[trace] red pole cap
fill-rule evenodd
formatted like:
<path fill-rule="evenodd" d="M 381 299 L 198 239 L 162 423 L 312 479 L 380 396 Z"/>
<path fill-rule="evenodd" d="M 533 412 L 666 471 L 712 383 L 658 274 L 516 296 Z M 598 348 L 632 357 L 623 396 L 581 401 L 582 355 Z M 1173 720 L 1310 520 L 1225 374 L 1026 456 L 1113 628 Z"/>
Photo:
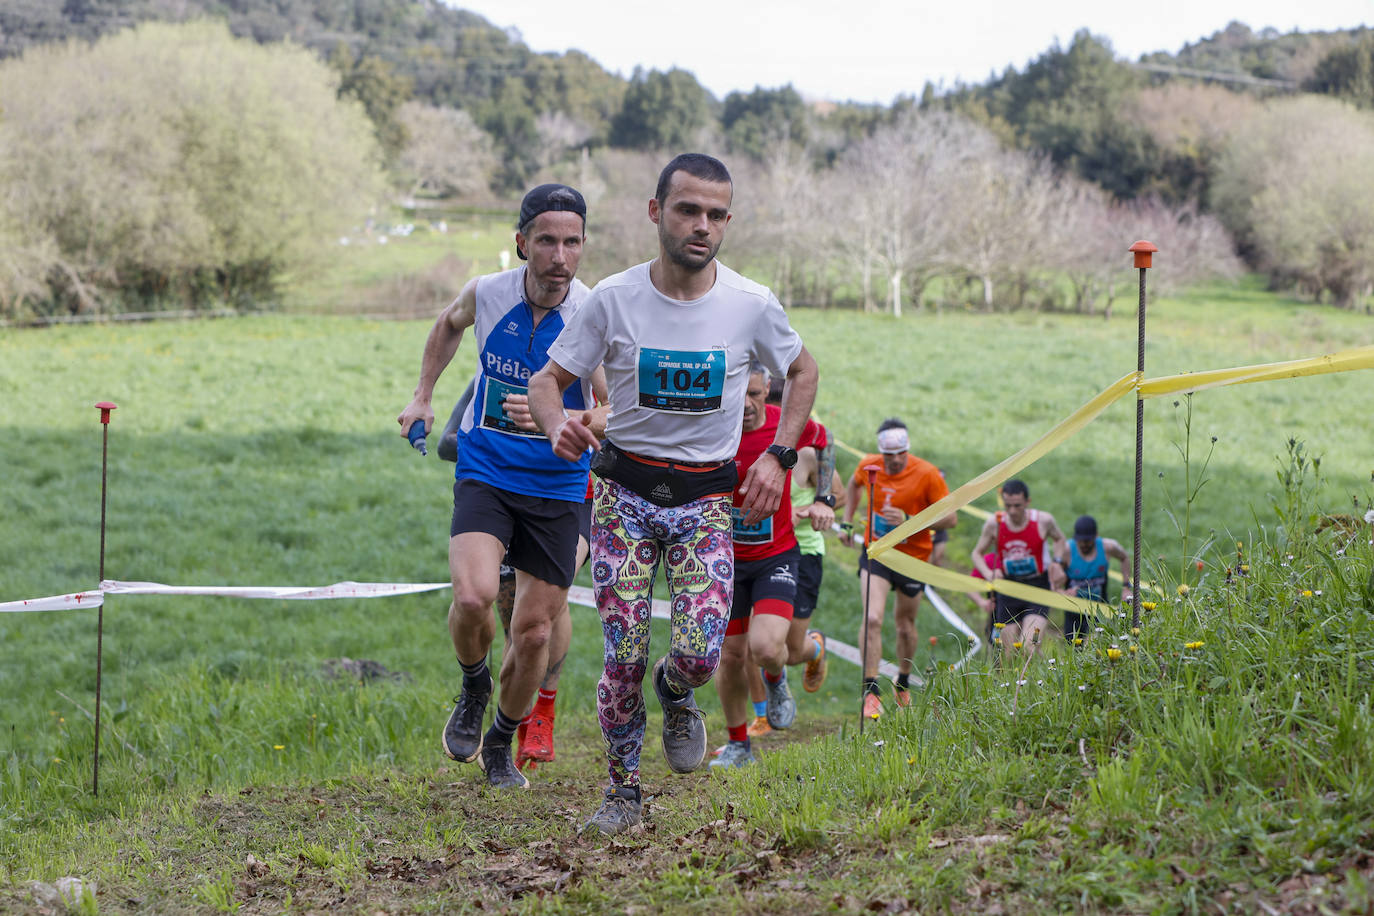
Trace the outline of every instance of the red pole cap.
<path fill-rule="evenodd" d="M 110 412 L 117 409 L 117 405 L 111 402 L 103 401 L 93 405 L 101 411 L 101 415 L 100 422 L 105 425 L 108 425 L 110 420 Z"/>
<path fill-rule="evenodd" d="M 867 475 L 868 482 L 870 486 L 874 484 L 877 474 L 880 469 L 877 465 L 868 465 L 864 467 L 864 469 Z"/>
<path fill-rule="evenodd" d="M 1145 240 L 1137 240 L 1128 250 L 1134 254 L 1134 268 L 1152 268 L 1152 254 L 1160 250 L 1152 243 Z"/>

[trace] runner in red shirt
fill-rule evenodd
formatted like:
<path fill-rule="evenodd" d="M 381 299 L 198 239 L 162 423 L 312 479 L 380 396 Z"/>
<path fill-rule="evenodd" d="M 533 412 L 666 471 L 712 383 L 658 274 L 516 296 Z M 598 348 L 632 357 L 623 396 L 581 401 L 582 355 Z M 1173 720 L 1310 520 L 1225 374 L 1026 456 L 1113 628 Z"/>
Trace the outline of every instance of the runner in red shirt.
<path fill-rule="evenodd" d="M 780 505 L 772 515 L 750 525 L 744 519 L 740 489 L 736 488 L 732 513 L 735 563 L 733 600 L 716 681 L 730 740 L 710 765 L 714 767 L 740 767 L 754 762 L 748 732 L 750 706 L 748 666 L 761 665 L 768 694 L 766 719 L 775 730 L 791 727 L 797 709 L 786 680 L 787 640 L 792 620 L 800 554 L 793 528 L 793 510 L 790 497 L 791 471 L 797 460 L 796 450 L 774 445 L 781 409 L 767 404 L 768 378 L 762 366 L 751 366 L 742 420 L 743 430 L 735 461 L 745 471 L 766 451 L 772 451 L 787 472 Z M 824 503 L 815 503 L 804 515 L 816 529 L 828 528 L 833 522 L 833 510 Z M 798 439 L 797 448 L 823 447 L 824 428 L 809 420 Z"/>
<path fill-rule="evenodd" d="M 1062 567 L 1051 558 L 1067 551 L 1067 539 L 1050 513 L 1030 508 L 1029 489 L 1023 481 L 1014 478 L 1004 482 L 1001 492 L 1004 509 L 987 519 L 971 555 L 974 568 L 987 580 L 1005 579 L 1044 589 L 1061 588 L 1065 578 Z M 1048 622 L 1048 609 L 1043 605 L 995 593 L 994 625 L 1004 624 L 999 637 L 1004 655 L 1020 642 L 1028 654 L 1033 653 Z M 1000 568 L 989 569 L 982 555 L 994 546 L 1000 559 Z M 1048 547 L 1052 541 L 1054 549 L 1052 554 Z"/>

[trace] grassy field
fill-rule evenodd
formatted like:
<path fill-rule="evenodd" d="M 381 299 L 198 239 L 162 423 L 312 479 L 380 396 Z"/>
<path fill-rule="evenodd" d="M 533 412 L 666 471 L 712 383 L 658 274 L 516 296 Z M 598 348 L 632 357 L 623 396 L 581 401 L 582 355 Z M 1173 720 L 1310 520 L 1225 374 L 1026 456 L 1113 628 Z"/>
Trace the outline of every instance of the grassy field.
<path fill-rule="evenodd" d="M 572 838 L 571 829 L 595 804 L 603 767 L 592 709 L 600 630 L 592 611 L 575 608 L 574 648 L 560 693 L 559 759 L 521 799 L 490 796 L 470 771 L 445 765 L 436 740 L 457 681 L 443 620 L 446 594 L 323 603 L 112 596 L 106 610 L 101 797 L 89 797 L 95 613 L 0 614 L 0 910 L 34 908 L 26 882 L 76 874 L 97 881 L 102 912 L 339 910 L 344 912 L 839 911 L 1255 911 L 1256 907 L 1361 912 L 1370 905 L 1370 675 L 1369 546 L 1311 533 L 1312 514 L 1368 506 L 1374 433 L 1367 421 L 1367 372 L 1207 391 L 1192 401 L 1192 462 L 1180 460 L 1186 403 L 1147 405 L 1146 547 L 1161 580 L 1186 575 L 1192 594 L 1162 604 L 1138 639 L 1115 623 L 1102 638 L 1138 648 L 1117 665 L 1098 654 L 1056 651 L 1056 663 L 940 674 L 911 710 L 856 739 L 850 724 L 857 671 L 837 661 L 823 693 L 802 696 L 799 741 L 764 740 L 764 766 L 729 779 L 668 776 L 650 732 L 645 781 L 654 796 L 649 830 L 606 848 Z M 444 580 L 451 467 L 408 450 L 393 421 L 411 393 L 427 323 L 271 316 L 224 321 L 8 332 L 0 339 L 0 601 L 79 590 L 97 581 L 100 441 L 95 400 L 114 400 L 106 577 L 190 585 Z M 949 313 L 892 318 L 799 310 L 793 318 L 823 367 L 817 413 L 846 444 L 870 449 L 878 420 L 895 413 L 911 423 L 914 447 L 959 483 L 1014 452 L 1135 364 L 1134 319 Z M 1286 359 L 1374 342 L 1374 324 L 1365 317 L 1299 305 L 1243 285 L 1151 304 L 1148 375 Z M 1035 503 L 1066 522 L 1092 511 L 1107 535 L 1129 542 L 1134 410 L 1124 402 L 1026 474 Z M 832 546 L 818 624 L 852 643 L 859 617 L 851 551 Z M 1186 552 L 1166 508 L 1182 509 L 1185 471 L 1195 477 L 1216 435 Z M 1281 484 L 1291 436 L 1322 458 L 1322 483 Z M 327 676 L 327 660 L 372 658 L 401 677 L 362 683 Z M 922 634 L 942 637 L 917 667 L 929 671 L 961 654 L 947 626 L 923 611 Z M 1223 584 L 1238 539 L 1252 570 L 1243 587 Z M 436 402 L 451 402 L 466 380 L 467 362 L 442 381 Z M 962 566 L 977 526 L 965 519 L 950 554 Z M 718 708 L 706 691 L 712 739 L 724 739 Z"/>

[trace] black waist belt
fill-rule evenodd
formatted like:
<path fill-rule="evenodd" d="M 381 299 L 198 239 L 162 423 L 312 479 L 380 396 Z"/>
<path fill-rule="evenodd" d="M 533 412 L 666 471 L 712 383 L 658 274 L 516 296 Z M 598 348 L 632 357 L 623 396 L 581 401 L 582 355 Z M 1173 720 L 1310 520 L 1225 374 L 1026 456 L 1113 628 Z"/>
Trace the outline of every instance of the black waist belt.
<path fill-rule="evenodd" d="M 599 477 L 614 481 L 654 504 L 664 507 L 675 507 L 710 496 L 730 496 L 740 479 L 734 461 L 697 463 L 647 457 L 624 451 L 607 440 L 591 461 L 591 471 Z"/>

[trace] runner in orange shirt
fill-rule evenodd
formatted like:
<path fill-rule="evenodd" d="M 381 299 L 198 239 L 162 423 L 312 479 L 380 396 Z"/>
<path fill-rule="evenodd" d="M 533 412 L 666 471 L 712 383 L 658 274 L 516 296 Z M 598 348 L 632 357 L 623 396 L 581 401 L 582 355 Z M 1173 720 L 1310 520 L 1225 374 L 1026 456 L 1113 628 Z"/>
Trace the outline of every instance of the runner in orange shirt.
<path fill-rule="evenodd" d="M 949 494 L 941 472 L 932 464 L 909 453 L 909 434 L 904 422 L 891 417 L 878 426 L 879 454 L 864 456 L 849 483 L 843 521 L 851 522 L 867 489 L 866 466 L 878 466 L 873 492 L 873 506 L 865 507 L 871 538 L 876 539 Z M 868 617 L 859 630 L 860 645 L 869 645 L 864 673 L 864 716 L 876 718 L 883 712 L 878 685 L 882 632 L 888 594 L 896 590 L 895 612 L 899 674 L 894 686 L 894 700 L 900 708 L 910 705 L 909 678 L 917 643 L 916 617 L 924 584 L 870 559 L 861 549 L 859 568 L 861 597 L 867 596 Z M 952 512 L 898 544 L 897 550 L 919 560 L 928 560 L 932 550 L 932 530 L 952 528 L 958 520 Z M 862 535 L 849 531 L 840 538 L 848 546 L 862 546 Z"/>

